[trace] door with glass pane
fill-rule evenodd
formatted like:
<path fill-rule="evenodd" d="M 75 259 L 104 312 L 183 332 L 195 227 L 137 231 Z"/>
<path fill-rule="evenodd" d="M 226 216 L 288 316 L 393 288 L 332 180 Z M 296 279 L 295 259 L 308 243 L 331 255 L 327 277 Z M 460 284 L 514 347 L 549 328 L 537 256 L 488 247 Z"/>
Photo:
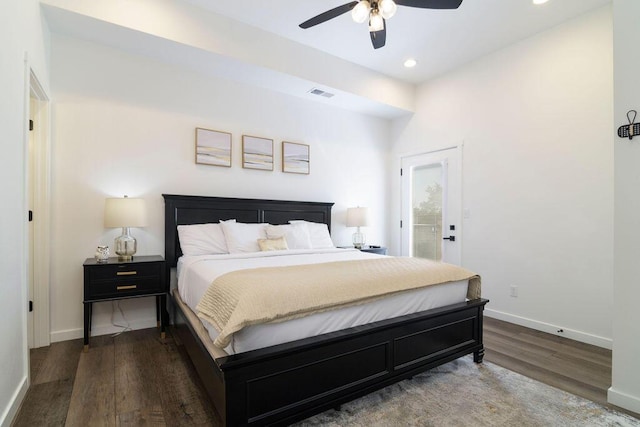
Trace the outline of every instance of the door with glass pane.
<path fill-rule="evenodd" d="M 461 230 L 460 226 L 461 190 L 460 147 L 402 158 L 402 255 L 425 258 L 459 265 L 461 261 Z"/>

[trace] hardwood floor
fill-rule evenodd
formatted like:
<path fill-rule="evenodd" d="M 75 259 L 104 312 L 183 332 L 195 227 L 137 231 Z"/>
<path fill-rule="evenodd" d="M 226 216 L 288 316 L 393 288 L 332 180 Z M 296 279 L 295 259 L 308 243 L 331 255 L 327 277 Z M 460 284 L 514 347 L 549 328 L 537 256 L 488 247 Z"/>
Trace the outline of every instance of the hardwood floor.
<path fill-rule="evenodd" d="M 611 384 L 611 351 L 575 341 L 490 318 L 484 317 L 484 328 L 485 360 L 526 376 L 607 406 L 607 390 Z"/>
<path fill-rule="evenodd" d="M 182 346 L 176 344 L 170 333 L 163 342 L 156 328 L 123 333 L 116 337 L 106 336 L 92 337 L 90 351 L 82 353 L 82 340 L 78 340 L 56 343 L 47 348 L 32 350 L 31 354 L 33 383 L 15 420 L 14 426 L 138 426 L 142 425 L 163 426 L 220 426 L 219 418 L 212 409 L 205 392 L 189 359 Z"/>
<path fill-rule="evenodd" d="M 163 343 L 155 329 L 126 332 L 116 337 L 104 336 L 92 338 L 90 352 L 82 353 L 82 340 L 54 343 L 50 347 L 31 350 L 31 372 L 32 384 L 14 423 L 15 427 L 30 426 L 138 426 L 142 425 L 165 426 L 220 426 L 220 420 L 212 409 L 205 392 L 185 351 L 168 333 Z M 484 336 L 486 351 L 485 360 L 606 406 L 606 392 L 611 382 L 611 351 L 485 317 Z"/>

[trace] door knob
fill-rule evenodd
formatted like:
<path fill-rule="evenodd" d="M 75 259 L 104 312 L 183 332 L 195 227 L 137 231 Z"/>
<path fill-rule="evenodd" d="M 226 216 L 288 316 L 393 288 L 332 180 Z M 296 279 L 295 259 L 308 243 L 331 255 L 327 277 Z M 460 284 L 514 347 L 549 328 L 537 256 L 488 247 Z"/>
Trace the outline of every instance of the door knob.
<path fill-rule="evenodd" d="M 448 240 L 454 242 L 455 240 L 455 236 L 451 236 L 449 237 L 444 237 L 443 240 Z"/>

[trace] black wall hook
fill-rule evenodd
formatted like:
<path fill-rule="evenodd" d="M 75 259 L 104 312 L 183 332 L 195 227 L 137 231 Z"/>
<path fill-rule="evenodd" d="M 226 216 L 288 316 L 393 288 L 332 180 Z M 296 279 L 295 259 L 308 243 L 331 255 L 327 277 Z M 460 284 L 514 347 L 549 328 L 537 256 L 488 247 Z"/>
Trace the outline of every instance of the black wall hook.
<path fill-rule="evenodd" d="M 618 136 L 622 138 L 629 138 L 629 140 L 632 140 L 634 136 L 640 135 L 640 123 L 634 123 L 637 116 L 637 110 L 630 110 L 627 114 L 627 118 L 629 122 L 629 125 L 624 125 L 618 128 Z"/>

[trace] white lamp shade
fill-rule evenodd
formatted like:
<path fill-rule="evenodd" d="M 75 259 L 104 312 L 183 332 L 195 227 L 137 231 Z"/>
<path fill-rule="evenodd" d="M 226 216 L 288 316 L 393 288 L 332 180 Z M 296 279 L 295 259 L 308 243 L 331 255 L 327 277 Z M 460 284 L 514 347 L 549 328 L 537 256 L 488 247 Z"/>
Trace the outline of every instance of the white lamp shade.
<path fill-rule="evenodd" d="M 371 13 L 370 17 L 369 26 L 369 31 L 371 32 L 375 32 L 380 31 L 384 29 L 384 21 L 382 15 L 379 14 L 381 13 Z"/>
<path fill-rule="evenodd" d="M 384 19 L 389 19 L 394 16 L 397 10 L 397 6 L 393 0 L 381 0 L 378 4 L 379 9 L 380 13 Z"/>
<path fill-rule="evenodd" d="M 364 207 L 357 207 L 353 208 L 347 208 L 347 227 L 355 227 L 368 226 L 369 221 L 368 208 Z"/>
<path fill-rule="evenodd" d="M 135 227 L 143 227 L 147 225 L 146 207 L 143 199 L 123 197 L 125 198 L 107 198 L 105 203 L 104 224 L 106 228 Z"/>
<path fill-rule="evenodd" d="M 369 2 L 365 0 L 361 0 L 352 10 L 352 19 L 357 23 L 363 23 L 369 16 L 370 11 L 371 7 Z"/>

